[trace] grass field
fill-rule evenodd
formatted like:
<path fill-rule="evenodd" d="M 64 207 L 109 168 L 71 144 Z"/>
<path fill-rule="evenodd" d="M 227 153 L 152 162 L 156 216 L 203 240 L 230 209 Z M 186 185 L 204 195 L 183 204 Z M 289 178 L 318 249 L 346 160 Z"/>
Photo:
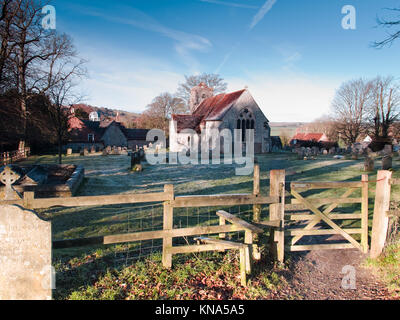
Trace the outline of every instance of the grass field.
<path fill-rule="evenodd" d="M 172 272 L 163 270 L 160 261 L 159 247 L 162 241 L 155 240 L 145 242 L 122 245 L 101 246 L 54 250 L 53 261 L 57 271 L 57 288 L 54 293 L 55 299 L 198 299 L 202 298 L 215 299 L 244 299 L 267 298 L 270 288 L 279 286 L 280 281 L 271 262 L 267 258 L 255 264 L 255 271 L 251 277 L 247 288 L 240 287 L 238 256 L 233 253 L 210 253 L 174 256 Z M 156 166 L 144 165 L 143 173 L 133 173 L 129 170 L 130 158 L 126 156 L 79 156 L 63 157 L 63 163 L 79 164 L 85 166 L 85 180 L 77 195 L 97 195 L 152 192 L 163 190 L 164 184 L 174 183 L 175 195 L 234 193 L 252 193 L 252 176 L 235 176 L 235 165 L 160 165 Z M 49 209 L 38 212 L 52 220 L 53 232 L 53 239 L 60 239 L 95 236 L 144 230 L 156 230 L 162 228 L 162 208 L 160 204 L 143 204 L 139 205 L 99 206 Z M 262 155 L 258 157 L 261 173 L 261 193 L 267 195 L 269 191 L 269 169 L 286 169 L 286 181 L 359 181 L 363 172 L 363 160 L 336 160 L 329 156 L 321 156 L 315 161 L 296 160 L 296 155 L 288 153 Z M 174 210 L 174 226 L 179 227 L 194 226 L 200 224 L 215 224 L 218 220 L 215 214 L 216 208 L 189 209 Z M 246 219 L 251 218 L 251 206 L 239 206 L 225 209 Z M 24 163 L 55 163 L 57 159 L 53 156 L 32 156 Z M 311 197 L 334 196 L 344 192 L 340 189 L 309 193 Z M 370 184 L 370 216 L 373 211 L 374 183 Z M 264 219 L 268 217 L 268 209 L 265 205 L 261 214 Z M 393 196 L 399 201 L 398 187 L 394 187 Z M 400 160 L 395 158 L 394 167 L 399 168 Z M 369 174 L 369 179 L 374 180 L 376 176 L 376 172 Z M 182 244 L 191 239 L 178 239 Z M 380 167 L 380 161 L 376 161 L 376 168 Z M 395 170 L 394 177 L 399 177 L 399 173 Z M 239 233 L 231 237 L 241 237 Z"/>

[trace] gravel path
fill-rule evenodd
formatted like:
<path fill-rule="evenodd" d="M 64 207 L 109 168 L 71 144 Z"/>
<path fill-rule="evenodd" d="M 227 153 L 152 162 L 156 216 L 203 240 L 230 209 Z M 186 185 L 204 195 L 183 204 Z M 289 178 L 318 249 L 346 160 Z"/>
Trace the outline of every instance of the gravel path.
<path fill-rule="evenodd" d="M 275 272 L 284 277 L 286 283 L 278 290 L 272 293 L 271 299 L 292 299 L 315 300 L 379 300 L 396 299 L 389 292 L 385 285 L 374 276 L 368 268 L 362 266 L 367 256 L 356 250 L 325 250 L 296 253 L 292 253 L 286 269 Z M 342 289 L 342 279 L 346 275 L 342 273 L 342 268 L 347 265 L 355 267 L 356 289 Z"/>

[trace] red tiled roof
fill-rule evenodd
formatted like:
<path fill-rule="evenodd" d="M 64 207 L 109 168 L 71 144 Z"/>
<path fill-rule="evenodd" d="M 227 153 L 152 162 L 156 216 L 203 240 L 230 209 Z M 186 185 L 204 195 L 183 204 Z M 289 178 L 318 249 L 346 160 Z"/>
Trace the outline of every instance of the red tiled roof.
<path fill-rule="evenodd" d="M 184 129 L 192 129 L 199 133 L 200 131 L 200 124 L 208 120 L 211 121 L 221 120 L 224 115 L 229 109 L 236 100 L 241 96 L 245 89 L 226 94 L 223 93 L 216 96 L 211 97 L 204 100 L 193 113 L 192 115 L 180 115 L 176 114 L 172 115 L 172 119 L 177 122 L 177 131 L 179 132 Z"/>
<path fill-rule="evenodd" d="M 324 133 L 298 133 L 291 139 L 293 140 L 310 141 L 317 141 L 317 142 L 321 141 L 324 137 Z"/>
<path fill-rule="evenodd" d="M 101 138 L 104 131 L 104 129 L 99 126 L 100 122 L 94 122 L 87 120 L 81 120 L 76 117 L 71 117 L 68 121 L 69 126 L 68 130 L 70 134 L 70 142 L 88 142 L 88 135 L 93 133 L 94 137 L 94 142 L 101 142 Z"/>
<path fill-rule="evenodd" d="M 200 116 L 189 115 L 173 114 L 172 116 L 172 120 L 177 122 L 177 132 L 179 132 L 185 129 L 192 129 L 199 133 L 200 133 L 200 124 L 203 118 Z"/>

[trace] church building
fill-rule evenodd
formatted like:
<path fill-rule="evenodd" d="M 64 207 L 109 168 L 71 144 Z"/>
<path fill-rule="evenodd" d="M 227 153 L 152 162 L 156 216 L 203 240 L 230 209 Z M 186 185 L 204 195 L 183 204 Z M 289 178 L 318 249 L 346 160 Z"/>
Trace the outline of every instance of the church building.
<path fill-rule="evenodd" d="M 203 133 L 207 136 L 209 131 L 217 129 L 219 131 L 225 129 L 229 129 L 234 137 L 234 129 L 238 129 L 242 131 L 241 138 L 244 145 L 246 141 L 246 129 L 254 129 L 254 153 L 266 153 L 271 152 L 272 141 L 271 141 L 269 121 L 264 114 L 248 90 L 244 89 L 230 93 L 225 93 L 214 95 L 213 89 L 201 82 L 199 85 L 192 88 L 191 92 L 189 105 L 191 114 L 173 114 L 170 123 L 170 131 L 169 140 L 171 152 L 179 152 L 185 149 L 189 149 L 191 136 L 185 129 L 189 129 L 193 130 L 199 135 Z M 223 152 L 222 146 L 220 151 Z"/>

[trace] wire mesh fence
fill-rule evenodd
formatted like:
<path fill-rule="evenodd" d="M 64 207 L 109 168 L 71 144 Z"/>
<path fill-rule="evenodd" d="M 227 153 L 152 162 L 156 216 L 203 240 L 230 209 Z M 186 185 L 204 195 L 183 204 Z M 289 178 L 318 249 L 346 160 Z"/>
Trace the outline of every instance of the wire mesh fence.
<path fill-rule="evenodd" d="M 251 222 L 253 217 L 253 205 L 239 205 L 235 206 L 174 208 L 173 229 L 183 228 L 187 228 L 199 226 L 214 226 L 219 225 L 219 217 L 215 214 L 219 210 L 224 210 L 246 221 Z M 159 204 L 146 207 L 137 208 L 135 213 L 128 214 L 126 233 L 145 231 L 163 230 L 163 205 Z M 162 251 L 162 239 L 139 241 L 115 246 L 115 263 L 118 265 L 128 265 L 138 260 Z M 173 245 L 188 245 L 195 244 L 194 238 L 201 235 L 196 235 L 188 237 L 179 237 L 173 238 Z M 232 232 L 225 235 L 227 240 L 236 241 L 243 241 L 244 237 L 244 232 Z M 268 206 L 262 206 L 263 210 L 268 210 Z"/>

